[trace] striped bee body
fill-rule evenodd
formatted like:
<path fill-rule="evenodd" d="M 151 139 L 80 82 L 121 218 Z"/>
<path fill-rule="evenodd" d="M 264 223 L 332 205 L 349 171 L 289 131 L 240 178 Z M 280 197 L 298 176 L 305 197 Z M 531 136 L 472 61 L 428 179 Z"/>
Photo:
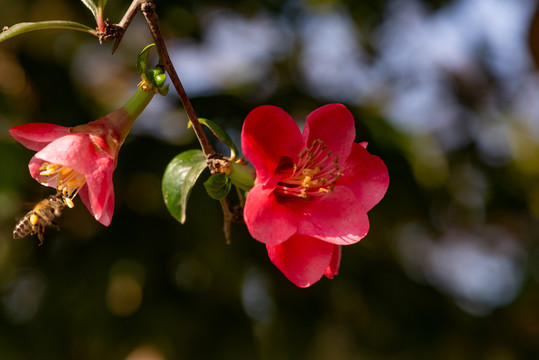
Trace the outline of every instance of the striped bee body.
<path fill-rule="evenodd" d="M 37 234 L 40 241 L 40 245 L 43 243 L 44 239 L 43 235 L 46 227 L 55 227 L 59 230 L 58 224 L 54 223 L 55 218 L 61 216 L 62 210 L 66 205 L 61 194 L 60 193 L 52 195 L 36 204 L 34 208 L 27 213 L 16 225 L 13 232 L 13 238 L 16 239 L 22 238 L 28 235 L 35 235 Z"/>

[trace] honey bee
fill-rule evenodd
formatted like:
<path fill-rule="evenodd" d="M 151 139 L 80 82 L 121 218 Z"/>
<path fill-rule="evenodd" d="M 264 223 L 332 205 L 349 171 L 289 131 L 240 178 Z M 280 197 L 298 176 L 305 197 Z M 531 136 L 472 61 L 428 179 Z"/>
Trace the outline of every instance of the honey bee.
<path fill-rule="evenodd" d="M 29 235 L 37 235 L 41 246 L 43 243 L 44 239 L 43 235 L 46 227 L 54 227 L 59 231 L 59 226 L 54 222 L 55 218 L 61 216 L 62 211 L 66 205 L 61 193 L 56 193 L 58 194 L 52 195 L 36 204 L 35 207 L 31 210 L 18 222 L 13 231 L 13 239 L 19 239 Z"/>

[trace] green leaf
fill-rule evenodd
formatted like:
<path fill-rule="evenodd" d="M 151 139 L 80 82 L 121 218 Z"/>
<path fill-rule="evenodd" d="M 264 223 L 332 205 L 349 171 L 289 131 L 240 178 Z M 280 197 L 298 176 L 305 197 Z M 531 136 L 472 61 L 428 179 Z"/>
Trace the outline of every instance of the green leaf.
<path fill-rule="evenodd" d="M 231 149 L 231 158 L 234 159 L 239 153 L 234 143 L 229 135 L 219 125 L 212 121 L 204 118 L 198 118 L 199 122 L 207 126 L 217 138 Z"/>
<path fill-rule="evenodd" d="M 148 45 L 141 51 L 137 57 L 137 61 L 136 63 L 137 69 L 137 73 L 141 75 L 146 73 L 145 72 L 147 71 L 148 67 L 148 62 L 149 50 L 156 45 L 153 43 Z"/>
<path fill-rule="evenodd" d="M 94 1 L 90 0 L 81 0 L 82 3 L 91 11 L 93 15 L 97 22 L 98 16 L 98 8 Z M 101 1 L 100 2 L 101 4 Z"/>
<path fill-rule="evenodd" d="M 4 41 L 12 37 L 23 34 L 29 32 L 38 30 L 59 29 L 67 29 L 81 31 L 89 33 L 95 36 L 96 30 L 91 28 L 87 26 L 76 22 L 68 21 L 63 21 L 57 20 L 55 21 L 31 22 L 18 23 L 12 26 L 1 32 L 0 33 L 0 42 Z"/>
<path fill-rule="evenodd" d="M 97 6 L 103 10 L 105 8 L 107 1 L 108 0 L 99 0 L 99 5 Z"/>
<path fill-rule="evenodd" d="M 179 154 L 168 164 L 163 177 L 162 186 L 163 195 L 165 204 L 171 215 L 181 223 L 185 223 L 187 202 L 192 189 L 203 170 L 207 167 L 206 162 L 206 158 L 202 151 L 197 149 L 192 149 Z"/>
<path fill-rule="evenodd" d="M 231 189 L 232 184 L 228 176 L 224 173 L 219 173 L 211 176 L 204 184 L 204 185 L 209 196 L 216 200 L 222 200 L 227 196 Z"/>

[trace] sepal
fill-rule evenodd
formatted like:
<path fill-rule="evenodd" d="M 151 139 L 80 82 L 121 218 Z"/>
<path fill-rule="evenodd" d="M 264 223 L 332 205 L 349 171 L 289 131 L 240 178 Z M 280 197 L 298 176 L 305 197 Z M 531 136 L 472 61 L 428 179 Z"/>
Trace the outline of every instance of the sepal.
<path fill-rule="evenodd" d="M 232 183 L 241 190 L 248 191 L 255 185 L 256 172 L 254 168 L 250 166 L 236 163 L 230 163 L 230 170 L 228 175 Z"/>
<path fill-rule="evenodd" d="M 211 176 L 204 184 L 207 192 L 210 197 L 216 200 L 221 200 L 226 198 L 231 189 L 232 184 L 228 176 L 224 173 L 219 173 Z"/>

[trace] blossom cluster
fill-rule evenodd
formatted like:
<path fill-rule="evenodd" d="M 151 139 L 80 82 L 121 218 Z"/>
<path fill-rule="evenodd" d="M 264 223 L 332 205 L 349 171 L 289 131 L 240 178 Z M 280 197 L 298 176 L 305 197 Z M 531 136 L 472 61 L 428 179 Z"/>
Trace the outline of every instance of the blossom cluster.
<path fill-rule="evenodd" d="M 123 107 L 87 124 L 70 127 L 35 122 L 10 128 L 11 135 L 24 146 L 36 152 L 29 164 L 30 175 L 39 183 L 57 190 L 55 197 L 64 206 L 73 207 L 77 194 L 96 220 L 107 227 L 111 222 L 114 210 L 113 172 L 116 167 L 119 151 L 136 119 L 156 94 L 167 95 L 165 68 L 169 72 L 189 115 L 204 151 L 184 152 L 171 163 L 172 185 L 178 188 L 163 196 L 168 207 L 182 223 L 185 217 L 185 203 L 194 183 L 207 164 L 213 175 L 205 184 L 208 193 L 212 198 L 223 201 L 234 183 L 243 206 L 243 218 L 252 237 L 265 244 L 270 260 L 298 287 L 307 287 L 324 277 L 332 278 L 339 272 L 342 246 L 357 243 L 370 231 L 367 213 L 385 196 L 389 181 L 387 168 L 380 158 L 367 152 L 367 143 L 356 143 L 355 123 L 351 112 L 342 104 L 330 104 L 317 109 L 307 117 L 305 127 L 302 132 L 292 117 L 280 108 L 268 105 L 255 108 L 245 119 L 241 136 L 244 158 L 235 161 L 237 150 L 229 135 L 211 121 L 196 118 L 172 65 L 165 48 L 159 50 L 160 66 L 148 69 L 148 53 L 155 43 L 144 48 L 137 58 L 137 71 L 142 79 L 136 92 Z M 51 21 L 19 24 L 1 31 L 0 42 L 16 35 L 40 29 L 60 28 L 84 31 L 98 37 L 100 42 L 115 39 L 114 52 L 125 30 L 102 19 L 106 1 L 82 1 L 96 18 L 97 30 L 71 21 Z M 217 156 L 209 151 L 199 123 L 207 125 L 222 142 L 231 148 L 231 157 Z M 42 240 L 43 227 L 34 215 L 28 222 Z M 154 38 L 160 37 L 157 26 L 149 25 Z M 16 231 L 13 236 L 18 236 L 25 231 Z M 174 197 L 176 204 L 167 204 Z M 246 160 L 254 166 L 247 167 Z"/>
<path fill-rule="evenodd" d="M 354 142 L 356 136 L 353 116 L 344 105 L 330 104 L 317 109 L 308 116 L 302 133 L 293 118 L 280 108 L 268 105 L 258 107 L 248 114 L 243 125 L 241 140 L 244 154 L 257 171 L 254 185 L 248 192 L 243 212 L 246 226 L 253 237 L 266 245 L 269 258 L 284 274 L 287 278 L 299 287 L 308 287 L 324 276 L 331 278 L 338 273 L 343 245 L 353 244 L 365 237 L 369 229 L 368 211 L 383 198 L 389 183 L 387 168 L 379 157 L 372 155 L 366 150 L 367 144 Z M 66 127 L 52 124 L 34 123 L 13 127 L 10 131 L 11 135 L 24 146 L 37 152 L 29 162 L 30 175 L 40 183 L 57 189 L 71 208 L 77 194 L 97 221 L 106 226 L 110 224 L 114 209 L 113 172 L 116 166 L 119 150 L 136 118 L 149 102 L 153 93 L 141 86 L 134 97 L 126 106 L 90 123 L 73 127 Z"/>

